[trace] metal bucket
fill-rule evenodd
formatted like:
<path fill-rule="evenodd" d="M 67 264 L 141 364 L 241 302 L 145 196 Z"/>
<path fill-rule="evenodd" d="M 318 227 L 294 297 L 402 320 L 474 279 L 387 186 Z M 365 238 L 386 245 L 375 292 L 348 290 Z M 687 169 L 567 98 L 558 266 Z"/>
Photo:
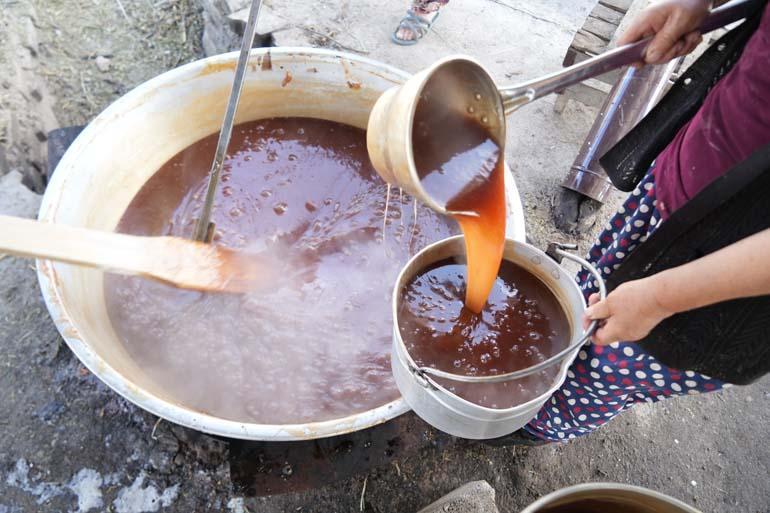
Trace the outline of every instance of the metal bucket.
<path fill-rule="evenodd" d="M 59 163 L 44 196 L 39 216 L 42 221 L 112 231 L 139 189 L 170 157 L 198 140 L 219 130 L 233 77 L 237 52 L 199 60 L 168 72 L 142 84 L 107 108 L 80 134 Z M 38 261 L 38 275 L 42 293 L 51 316 L 68 346 L 91 372 L 126 399 L 167 420 L 212 434 L 241 439 L 287 441 L 333 436 L 374 426 L 409 410 L 402 398 L 343 418 L 303 424 L 268 425 L 226 419 L 206 414 L 176 400 L 135 363 L 113 330 L 105 308 L 102 272 L 77 266 Z M 344 123 L 365 129 L 372 107 L 383 92 L 407 80 L 409 74 L 375 61 L 344 53 L 308 48 L 253 49 L 235 123 L 270 117 L 311 117 Z M 524 220 L 520 199 L 510 171 L 506 171 L 510 237 L 524 241 Z M 389 313 L 384 303 L 382 315 Z"/>
<path fill-rule="evenodd" d="M 588 483 L 574 486 L 558 490 L 540 499 L 523 510 L 521 513 L 536 513 L 552 511 L 570 511 L 570 506 L 577 506 L 582 502 L 589 500 L 605 502 L 604 504 L 596 507 L 594 511 L 606 513 L 700 513 L 699 511 L 678 500 L 654 491 L 639 487 L 614 483 Z M 593 511 L 582 507 L 579 511 Z M 617 507 L 613 509 L 607 509 L 609 505 Z"/>
<path fill-rule="evenodd" d="M 572 331 L 570 344 L 563 350 L 537 365 L 506 374 L 490 376 L 469 376 L 453 374 L 429 367 L 419 367 L 409 354 L 400 333 L 398 320 L 401 292 L 413 277 L 432 264 L 445 259 L 463 255 L 465 250 L 463 236 L 456 236 L 435 243 L 423 249 L 410 260 L 399 275 L 394 289 L 392 302 L 394 326 L 391 364 L 396 383 L 403 397 L 412 409 L 425 421 L 444 432 L 467 439 L 491 439 L 510 434 L 528 423 L 565 379 L 568 368 L 597 325 L 594 321 L 585 332 L 581 330 L 583 313 L 586 307 L 585 300 L 572 274 L 541 250 L 529 244 L 513 240 L 506 240 L 503 258 L 522 267 L 537 277 L 554 293 L 567 315 Z M 467 383 L 496 383 L 519 379 L 554 365 L 559 365 L 559 370 L 553 383 L 545 392 L 526 403 L 503 409 L 488 408 L 459 397 L 437 382 L 435 378 Z M 551 252 L 558 258 L 568 258 L 587 268 L 599 283 L 602 297 L 606 294 L 600 274 L 584 260 L 564 251 L 564 246 L 553 245 Z"/>

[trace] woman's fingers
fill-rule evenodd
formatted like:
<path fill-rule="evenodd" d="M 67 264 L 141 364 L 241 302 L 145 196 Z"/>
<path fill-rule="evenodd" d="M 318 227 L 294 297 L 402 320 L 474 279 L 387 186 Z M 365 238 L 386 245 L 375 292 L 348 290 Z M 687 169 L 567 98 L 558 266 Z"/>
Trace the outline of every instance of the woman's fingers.
<path fill-rule="evenodd" d="M 669 61 L 688 54 L 694 50 L 698 46 L 702 40 L 702 35 L 696 31 L 688 34 L 683 38 L 678 41 L 661 57 L 655 62 L 653 64 L 670 62 Z"/>
<path fill-rule="evenodd" d="M 592 312 L 593 306 L 600 302 L 601 297 L 599 293 L 593 293 L 589 298 L 588 302 L 590 306 L 586 310 L 583 316 L 583 320 L 582 324 L 583 330 L 587 330 L 592 321 L 596 319 L 588 312 Z"/>
<path fill-rule="evenodd" d="M 600 300 L 600 295 L 595 293 L 590 296 L 589 301 L 591 305 L 586 311 L 584 317 L 584 330 L 587 329 L 592 321 L 602 321 L 610 317 L 610 312 L 607 300 Z M 614 322 L 610 319 L 601 323 L 601 324 L 592 337 L 593 342 L 600 345 L 605 345 L 610 343 L 614 340 L 607 341 L 612 335 L 614 328 Z"/>
<path fill-rule="evenodd" d="M 621 46 L 632 43 L 654 34 L 653 28 L 649 20 L 650 16 L 644 14 L 624 31 L 617 41 L 617 46 Z"/>
<path fill-rule="evenodd" d="M 684 48 L 685 48 L 685 44 L 684 40 L 680 40 L 672 47 L 668 51 L 659 61 L 661 63 L 665 63 L 683 54 Z"/>
<path fill-rule="evenodd" d="M 625 45 L 652 36 L 652 40 L 645 51 L 644 61 L 649 64 L 659 64 L 678 56 L 688 53 L 693 50 L 699 41 L 693 32 L 707 15 L 710 1 L 704 0 L 663 0 L 648 8 L 640 14 L 618 39 L 618 45 Z M 681 46 L 676 46 L 681 40 Z"/>
<path fill-rule="evenodd" d="M 655 35 L 652 41 L 647 48 L 645 55 L 645 61 L 650 64 L 655 64 L 662 63 L 667 55 L 680 39 L 683 31 L 681 25 L 679 16 L 673 14 L 668 17 L 660 30 Z"/>
<path fill-rule="evenodd" d="M 684 39 L 685 41 L 685 47 L 680 55 L 686 55 L 694 51 L 697 46 L 701 43 L 703 39 L 702 34 L 698 31 L 694 31 L 686 35 Z"/>
<path fill-rule="evenodd" d="M 609 306 L 606 300 L 595 303 L 586 310 L 585 315 L 589 320 L 598 320 L 605 319 L 610 316 Z"/>
<path fill-rule="evenodd" d="M 608 345 L 619 340 L 615 328 L 615 323 L 610 320 L 598 329 L 594 334 L 592 338 L 593 342 L 598 345 Z"/>

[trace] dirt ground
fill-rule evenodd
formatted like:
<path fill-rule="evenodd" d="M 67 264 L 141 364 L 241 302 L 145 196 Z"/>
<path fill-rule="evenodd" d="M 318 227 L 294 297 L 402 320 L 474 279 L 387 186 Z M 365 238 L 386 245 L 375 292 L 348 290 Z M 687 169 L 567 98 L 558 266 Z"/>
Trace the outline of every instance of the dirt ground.
<path fill-rule="evenodd" d="M 645 486 L 672 495 L 708 513 L 727 512 L 769 513 L 770 509 L 770 379 L 707 396 L 687 397 L 635 408 L 593 435 L 565 444 L 533 448 L 497 448 L 461 441 L 445 446 L 429 444 L 393 464 L 313 491 L 249 499 L 231 487 L 229 443 L 163 422 L 122 400 L 82 367 L 61 340 L 43 304 L 30 262 L 0 256 L 0 479 L 0 513 L 79 511 L 152 512 L 156 511 L 309 512 L 412 512 L 468 481 L 486 479 L 496 490 L 500 511 L 514 513 L 542 495 L 560 487 L 590 481 L 614 481 Z M 196 0 L 0 0 L 0 65 L 7 71 L 0 79 L 0 213 L 34 217 L 45 182 L 45 133 L 55 127 L 86 123 L 111 102 L 136 85 L 168 69 L 202 56 L 202 9 Z M 594 0 L 455 0 L 442 16 L 434 34 L 414 48 L 394 47 L 387 38 L 406 6 L 371 1 L 270 1 L 278 45 L 308 44 L 343 47 L 413 71 L 448 53 L 468 53 L 482 60 L 502 84 L 557 69 L 574 32 L 594 5 Z M 558 186 L 595 115 L 594 110 L 572 103 L 562 115 L 554 113 L 548 97 L 516 114 L 510 121 L 507 155 L 522 193 L 530 236 L 539 246 L 550 240 L 576 240 L 553 227 L 550 210 Z M 577 238 L 585 249 L 598 225 Z M 620 195 L 607 205 L 599 220 L 613 208 Z"/>
<path fill-rule="evenodd" d="M 0 35 L 6 43 L 0 49 L 0 66 L 7 71 L 0 82 L 0 155 L 0 170 L 16 169 L 25 176 L 25 182 L 39 193 L 45 188 L 45 134 L 56 127 L 85 124 L 113 101 L 140 83 L 169 69 L 201 57 L 202 20 L 196 0 L 160 1 L 86 0 L 64 1 L 28 1 L 4 0 L 0 5 Z"/>

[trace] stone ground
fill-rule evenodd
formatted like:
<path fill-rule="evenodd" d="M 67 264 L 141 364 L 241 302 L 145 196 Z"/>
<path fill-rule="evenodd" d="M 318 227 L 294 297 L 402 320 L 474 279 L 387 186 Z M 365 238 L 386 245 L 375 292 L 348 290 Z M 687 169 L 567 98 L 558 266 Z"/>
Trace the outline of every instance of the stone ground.
<path fill-rule="evenodd" d="M 152 512 L 157 511 L 224 511 L 243 512 L 414 511 L 468 481 L 486 480 L 495 488 L 500 511 L 514 512 L 553 489 L 588 481 L 614 481 L 645 486 L 675 496 L 707 512 L 770 512 L 770 380 L 708 396 L 683 398 L 634 409 L 593 435 L 565 444 L 533 448 L 495 448 L 464 442 L 441 448 L 429 445 L 389 466 L 312 491 L 257 499 L 240 497 L 231 487 L 227 443 L 162 421 L 123 401 L 83 368 L 62 342 L 42 303 L 31 263 L 0 255 L 0 508 L 0 513 L 78 511 Z M 34 217 L 45 183 L 45 133 L 52 128 L 86 122 L 121 94 L 154 75 L 203 55 L 203 18 L 213 16 L 193 0 L 0 0 L 0 64 L 6 72 L 0 77 L 0 213 Z M 406 6 L 369 0 L 298 2 L 271 0 L 260 31 L 273 30 L 277 45 L 310 44 L 352 50 L 412 71 L 450 53 L 468 53 L 480 59 L 501 83 L 525 79 L 557 68 L 573 34 L 593 6 L 595 0 L 456 0 L 442 15 L 434 33 L 417 47 L 394 47 L 387 39 Z M 562 115 L 553 113 L 551 97 L 523 109 L 510 118 L 507 154 L 522 192 L 530 236 L 540 245 L 551 239 L 575 240 L 555 230 L 549 215 L 556 187 L 571 162 L 596 112 L 572 103 Z M 589 242 L 592 228 L 579 239 L 583 247 Z M 238 2 L 218 0 L 205 3 L 232 6 Z"/>

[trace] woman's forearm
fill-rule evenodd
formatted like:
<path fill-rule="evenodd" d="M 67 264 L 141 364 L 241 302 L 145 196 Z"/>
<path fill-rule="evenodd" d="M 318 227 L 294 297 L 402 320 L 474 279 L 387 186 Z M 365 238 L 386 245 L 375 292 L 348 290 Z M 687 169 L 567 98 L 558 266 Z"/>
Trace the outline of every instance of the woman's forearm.
<path fill-rule="evenodd" d="M 661 272 L 651 277 L 655 287 L 655 298 L 661 306 L 673 313 L 681 312 L 732 299 L 770 294 L 770 228 L 694 261 L 684 265 Z"/>

